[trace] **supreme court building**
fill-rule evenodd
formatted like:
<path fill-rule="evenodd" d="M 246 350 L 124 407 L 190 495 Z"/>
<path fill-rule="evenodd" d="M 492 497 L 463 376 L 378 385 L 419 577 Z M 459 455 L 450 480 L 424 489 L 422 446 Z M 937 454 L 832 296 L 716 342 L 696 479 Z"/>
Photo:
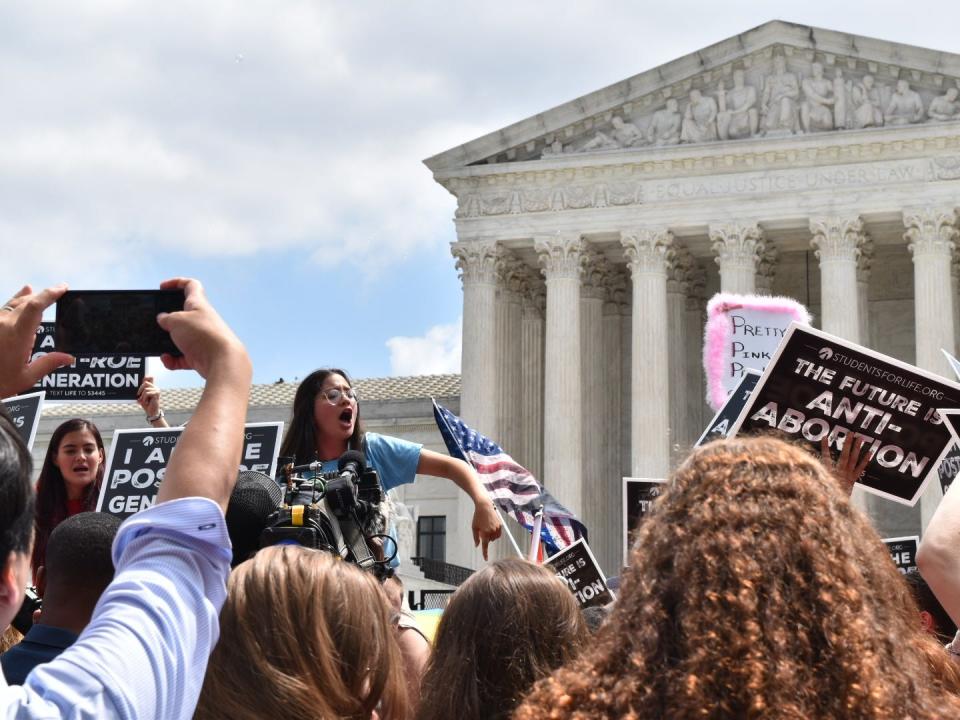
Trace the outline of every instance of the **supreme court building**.
<path fill-rule="evenodd" d="M 687 451 L 713 413 L 704 404 L 702 341 L 706 302 L 716 291 L 771 294 L 794 297 L 810 309 L 817 327 L 951 378 L 941 347 L 954 352 L 958 321 L 956 238 L 960 205 L 960 55 L 774 21 L 426 159 L 436 181 L 457 198 L 455 260 L 463 281 L 463 350 L 460 411 L 467 423 L 496 440 L 586 522 L 600 564 L 612 575 L 621 563 L 621 477 L 662 478 Z M 874 497 L 856 496 L 885 537 L 918 534 L 941 497 L 935 480 L 914 510 Z M 453 563 L 476 564 L 467 543 L 447 551 Z"/>

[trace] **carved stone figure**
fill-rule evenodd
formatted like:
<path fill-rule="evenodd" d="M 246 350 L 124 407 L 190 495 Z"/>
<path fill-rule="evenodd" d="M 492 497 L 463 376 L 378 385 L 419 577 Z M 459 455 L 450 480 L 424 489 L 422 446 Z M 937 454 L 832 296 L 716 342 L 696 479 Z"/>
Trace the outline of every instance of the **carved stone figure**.
<path fill-rule="evenodd" d="M 658 110 L 653 114 L 650 125 L 647 130 L 647 139 L 649 143 L 657 146 L 674 145 L 680 143 L 680 136 L 682 117 L 678 110 L 677 99 L 669 98 L 664 109 Z"/>
<path fill-rule="evenodd" d="M 796 75 L 787 70 L 785 58 L 777 55 L 773 60 L 774 72 L 765 79 L 761 103 L 761 122 L 766 135 L 797 133 L 798 128 L 797 103 L 800 93 L 800 88 Z"/>
<path fill-rule="evenodd" d="M 931 102 L 928 111 L 929 118 L 939 121 L 947 121 L 960 119 L 960 102 L 958 102 L 958 96 L 960 93 L 956 87 L 950 87 L 943 96 L 936 97 Z"/>
<path fill-rule="evenodd" d="M 717 130 L 716 121 L 718 110 L 716 101 L 711 97 L 703 95 L 700 90 L 695 89 L 690 92 L 690 101 L 683 118 L 681 133 L 681 141 L 690 143 L 711 141 L 717 139 Z"/>
<path fill-rule="evenodd" d="M 923 121 L 924 113 L 922 101 L 918 93 L 912 90 L 906 80 L 902 79 L 896 83 L 896 90 L 891 98 L 885 113 L 885 120 L 888 125 L 901 125 Z"/>
<path fill-rule="evenodd" d="M 750 137 L 756 134 L 758 130 L 759 118 L 757 107 L 757 93 L 755 88 L 745 85 L 744 72 L 738 69 L 733 72 L 733 86 L 729 91 L 725 91 L 722 80 L 718 92 L 718 98 L 720 102 L 720 109 L 717 116 L 717 126 L 719 137 L 724 140 L 729 139 L 738 139 Z"/>
<path fill-rule="evenodd" d="M 853 84 L 852 91 L 853 115 L 852 119 L 854 128 L 861 129 L 867 127 L 879 127 L 883 125 L 883 114 L 881 108 L 881 102 L 880 89 L 876 86 L 872 75 L 868 74 L 863 77 L 862 81 Z"/>
<path fill-rule="evenodd" d="M 843 77 L 842 72 L 840 68 L 836 68 L 834 76 L 833 85 L 834 104 L 833 109 L 834 127 L 838 129 L 842 129 L 850 127 L 848 103 L 849 93 L 849 83 L 845 83 Z"/>
<path fill-rule="evenodd" d="M 823 68 L 820 63 L 814 62 L 811 67 L 812 76 L 804 79 L 802 85 L 804 99 L 800 106 L 801 123 L 805 133 L 834 129 L 833 106 L 835 102 L 834 89 L 834 83 L 823 76 Z"/>
<path fill-rule="evenodd" d="M 541 158 L 544 158 L 562 155 L 566 151 L 561 140 L 555 140 L 549 147 L 545 147 L 541 154 Z"/>
<path fill-rule="evenodd" d="M 625 122 L 621 117 L 615 115 L 612 119 L 613 132 L 609 135 L 599 131 L 580 151 L 587 151 L 597 149 L 617 149 L 642 144 L 644 138 L 638 129 L 634 124 Z"/>

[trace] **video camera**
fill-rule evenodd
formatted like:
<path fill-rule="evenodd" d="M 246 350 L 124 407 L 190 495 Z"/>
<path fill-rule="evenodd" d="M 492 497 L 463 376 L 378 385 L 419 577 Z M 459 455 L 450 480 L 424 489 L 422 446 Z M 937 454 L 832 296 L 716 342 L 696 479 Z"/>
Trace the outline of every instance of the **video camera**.
<path fill-rule="evenodd" d="M 291 458 L 279 458 L 277 479 L 251 471 L 242 472 L 227 512 L 228 528 L 234 515 L 234 526 L 244 525 L 247 529 L 235 533 L 250 536 L 252 520 L 243 520 L 242 515 L 259 516 L 256 526 L 259 531 L 257 548 L 278 544 L 297 544 L 334 553 L 366 570 L 371 570 L 381 581 L 394 574 L 390 564 L 397 552 L 396 542 L 386 532 L 386 518 L 382 506 L 385 499 L 376 471 L 367 468 L 363 454 L 357 451 L 348 451 L 338 460 L 338 471 L 324 473 L 320 462 L 294 466 Z M 244 543 L 234 536 L 235 548 Z"/>

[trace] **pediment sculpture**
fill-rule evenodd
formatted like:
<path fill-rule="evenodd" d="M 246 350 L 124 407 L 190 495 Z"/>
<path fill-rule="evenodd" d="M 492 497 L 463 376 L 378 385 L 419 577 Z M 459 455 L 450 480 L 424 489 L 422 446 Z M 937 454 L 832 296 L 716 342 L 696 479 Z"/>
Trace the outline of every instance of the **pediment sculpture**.
<path fill-rule="evenodd" d="M 791 67 L 784 54 L 776 53 L 766 64 L 751 64 L 750 70 L 738 67 L 732 71 L 730 80 L 722 80 L 709 88 L 694 81 L 685 98 L 665 97 L 661 104 L 638 114 L 633 109 L 638 103 L 625 106 L 589 134 L 563 141 L 557 134 L 542 152 L 543 159 L 558 155 L 768 137 L 780 137 L 825 132 L 960 120 L 960 87 L 955 79 L 946 79 L 940 94 L 928 88 L 914 88 L 904 75 L 889 83 L 878 81 L 874 73 L 841 67 L 839 60 L 826 69 L 822 62 L 793 61 Z"/>

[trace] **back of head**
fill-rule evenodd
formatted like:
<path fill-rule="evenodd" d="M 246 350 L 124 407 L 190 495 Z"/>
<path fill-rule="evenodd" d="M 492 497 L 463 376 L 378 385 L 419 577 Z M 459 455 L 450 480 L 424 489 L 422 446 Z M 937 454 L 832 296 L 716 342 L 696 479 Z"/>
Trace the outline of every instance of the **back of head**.
<path fill-rule="evenodd" d="M 587 630 L 575 599 L 566 585 L 548 568 L 516 559 L 507 559 L 494 562 L 475 573 L 454 593 L 445 610 L 438 629 L 433 653 L 424 678 L 418 719 L 457 718 L 461 720 L 477 720 L 481 718 L 506 718 L 532 684 L 575 656 L 587 638 Z"/>
<path fill-rule="evenodd" d="M 910 594 L 867 518 L 853 508 L 829 472 L 805 450 L 771 438 L 737 439 L 712 443 L 694 451 L 678 470 L 639 530 L 615 609 L 590 652 L 537 687 L 516 717 L 537 718 L 547 709 L 560 719 L 577 713 L 619 716 L 644 707 L 644 717 L 694 717 L 711 707 L 714 719 L 771 715 L 783 718 L 927 718 L 948 716 L 944 686 L 933 670 L 948 672 L 948 683 L 957 681 L 940 646 L 921 632 Z"/>
<path fill-rule="evenodd" d="M 921 574 L 916 568 L 903 575 L 911 591 L 921 613 L 927 613 L 929 620 L 929 627 L 925 619 L 924 627 L 942 642 L 947 643 L 953 639 L 957 631 L 957 627 L 934 594 Z"/>
<path fill-rule="evenodd" d="M 67 518 L 54 529 L 49 538 L 44 569 L 44 609 L 49 609 L 51 603 L 77 603 L 88 600 L 91 612 L 96 601 L 113 578 L 114 570 L 111 553 L 113 541 L 121 523 L 119 519 L 107 513 L 95 512 L 83 512 Z"/>
<path fill-rule="evenodd" d="M 32 462 L 30 453 L 8 415 L 0 405 L 0 569 L 4 568 L 11 552 L 25 553 L 29 551 L 34 519 L 34 494 L 31 484 Z M 5 627 L 8 622 L 2 621 L 0 627 Z"/>
<path fill-rule="evenodd" d="M 291 545 L 276 545 L 261 550 L 234 570 L 228 583 L 228 597 L 220 615 L 220 639 L 211 657 L 195 717 L 239 720 L 272 717 L 369 719 L 375 707 L 383 720 L 401 720 L 407 716 L 406 693 L 399 654 L 384 597 L 374 577 L 328 553 Z"/>

